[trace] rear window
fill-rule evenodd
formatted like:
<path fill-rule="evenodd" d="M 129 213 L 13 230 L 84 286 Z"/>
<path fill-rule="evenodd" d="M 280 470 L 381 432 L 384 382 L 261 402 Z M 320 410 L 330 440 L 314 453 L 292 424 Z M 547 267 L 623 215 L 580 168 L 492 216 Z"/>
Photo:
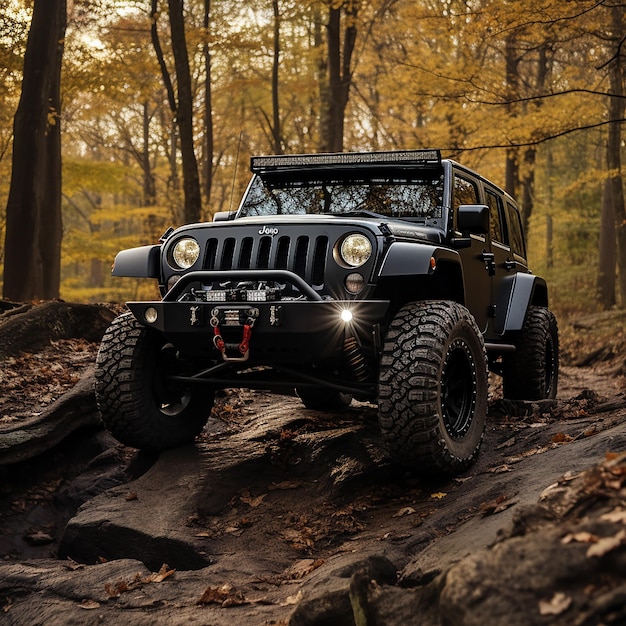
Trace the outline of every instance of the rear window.
<path fill-rule="evenodd" d="M 490 232 L 492 241 L 494 241 L 505 244 L 508 244 L 508 236 L 506 227 L 506 223 L 504 219 L 504 212 L 503 203 L 501 197 L 492 190 L 487 188 L 485 191 L 486 202 L 490 213 Z"/>
<path fill-rule="evenodd" d="M 512 251 L 525 259 L 526 257 L 526 253 L 520 212 L 514 205 L 509 202 L 506 203 L 509 231 L 509 241 Z"/>

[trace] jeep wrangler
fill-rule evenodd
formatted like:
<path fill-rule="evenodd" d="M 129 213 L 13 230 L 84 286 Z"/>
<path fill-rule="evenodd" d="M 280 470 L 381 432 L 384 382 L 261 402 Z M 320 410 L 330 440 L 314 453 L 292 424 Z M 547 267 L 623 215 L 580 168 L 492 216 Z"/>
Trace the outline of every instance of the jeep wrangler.
<path fill-rule="evenodd" d="M 168 229 L 158 244 L 120 251 L 115 260 L 113 276 L 156 278 L 163 300 L 126 303 L 129 311 L 115 319 L 103 338 L 97 359 L 96 397 L 104 424 L 117 439 L 128 446 L 156 451 L 193 441 L 207 423 L 217 388 L 243 388 L 294 391 L 307 409 L 339 410 L 355 399 L 377 403 L 381 435 L 392 458 L 418 473 L 453 475 L 466 469 L 476 458 L 484 434 L 487 409 L 488 369 L 502 376 L 503 397 L 525 401 L 556 397 L 559 347 L 556 318 L 549 310 L 546 281 L 529 272 L 520 215 L 514 199 L 487 179 L 432 150 L 382 152 L 262 156 L 251 158 L 252 177 L 237 211 L 215 214 L 214 221 Z"/>

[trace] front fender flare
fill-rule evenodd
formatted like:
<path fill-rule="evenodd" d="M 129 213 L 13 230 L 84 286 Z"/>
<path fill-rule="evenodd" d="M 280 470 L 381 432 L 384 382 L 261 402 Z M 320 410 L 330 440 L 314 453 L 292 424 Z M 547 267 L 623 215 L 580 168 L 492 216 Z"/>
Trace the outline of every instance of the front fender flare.
<path fill-rule="evenodd" d="M 393 242 L 388 250 L 383 260 L 379 274 L 382 277 L 432 274 L 434 270 L 431 264 L 431 258 L 435 258 L 435 262 L 442 260 L 452 261 L 461 267 L 459 254 L 455 251 L 429 244 L 405 242 Z"/>
<path fill-rule="evenodd" d="M 150 278 L 160 278 L 160 256 L 161 246 L 157 244 L 122 250 L 116 256 L 111 275 L 121 277 Z"/>

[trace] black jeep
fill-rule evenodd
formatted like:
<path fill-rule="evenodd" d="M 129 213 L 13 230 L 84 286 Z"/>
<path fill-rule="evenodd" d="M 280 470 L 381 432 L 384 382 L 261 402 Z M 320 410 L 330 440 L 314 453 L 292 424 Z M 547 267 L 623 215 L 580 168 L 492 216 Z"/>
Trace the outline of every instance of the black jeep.
<path fill-rule="evenodd" d="M 432 150 L 269 156 L 251 158 L 252 178 L 237 211 L 217 214 L 213 222 L 187 225 L 165 233 L 158 244 L 119 252 L 112 275 L 157 279 L 163 300 L 127 303 L 130 312 L 117 317 L 104 337 L 97 360 L 97 399 L 105 426 L 125 445 L 156 451 L 188 442 L 201 432 L 211 411 L 216 388 L 294 389 L 307 409 L 338 410 L 355 399 L 378 403 L 380 430 L 392 457 L 414 471 L 449 474 L 460 472 L 476 458 L 483 436 L 487 409 L 488 369 L 501 375 L 506 399 L 533 400 L 556 397 L 558 374 L 558 335 L 555 317 L 549 310 L 546 282 L 528 271 L 520 214 L 513 198 L 483 177 Z"/>

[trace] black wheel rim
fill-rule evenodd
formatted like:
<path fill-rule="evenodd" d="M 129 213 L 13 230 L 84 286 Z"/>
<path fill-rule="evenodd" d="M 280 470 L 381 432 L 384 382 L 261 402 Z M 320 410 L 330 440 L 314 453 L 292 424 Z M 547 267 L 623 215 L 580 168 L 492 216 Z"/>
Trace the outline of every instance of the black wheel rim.
<path fill-rule="evenodd" d="M 455 439 L 461 439 L 467 434 L 472 423 L 476 398 L 476 382 L 475 364 L 470 350 L 465 341 L 456 338 L 450 345 L 447 351 L 441 378 L 441 405 L 443 421 L 448 434 Z"/>

